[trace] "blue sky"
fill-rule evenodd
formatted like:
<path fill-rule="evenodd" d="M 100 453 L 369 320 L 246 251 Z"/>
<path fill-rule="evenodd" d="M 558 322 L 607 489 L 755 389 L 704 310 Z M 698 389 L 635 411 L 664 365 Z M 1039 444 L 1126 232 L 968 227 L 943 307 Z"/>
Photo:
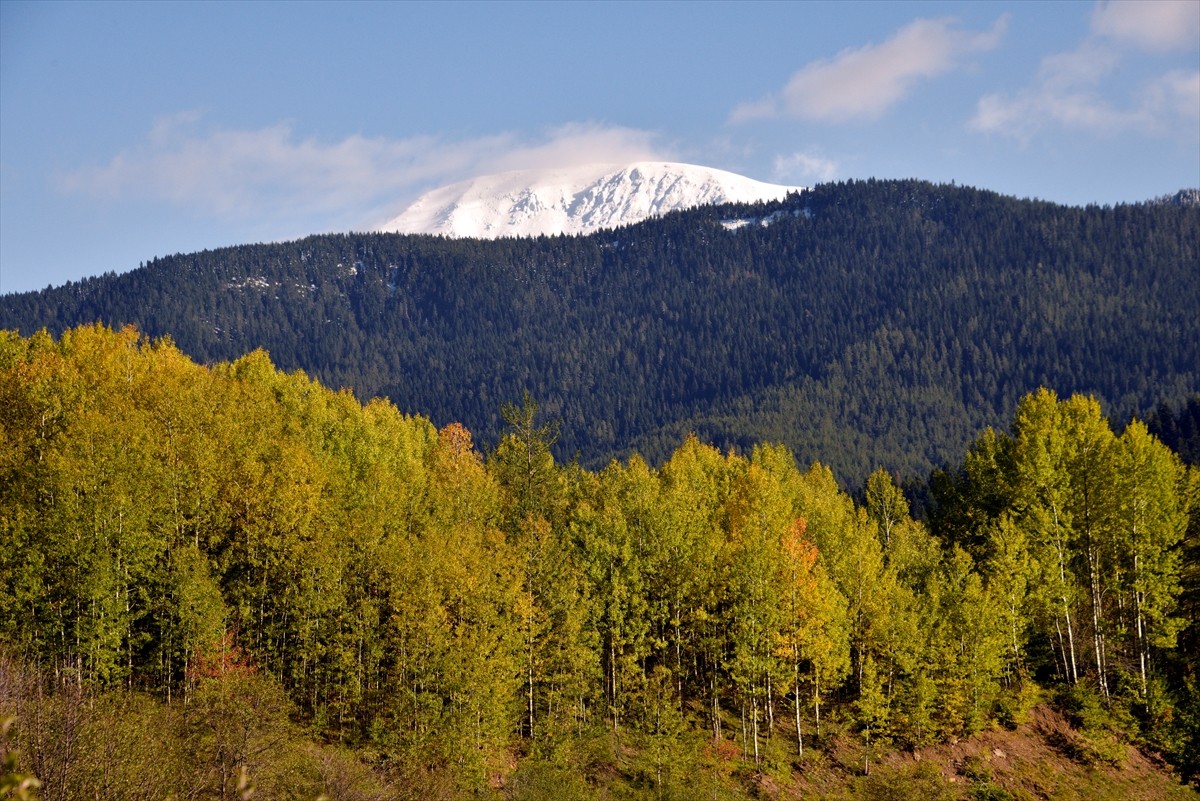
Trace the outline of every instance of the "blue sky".
<path fill-rule="evenodd" d="M 1200 0 L 1170 2 L 514 3 L 121 3 L 0 0 L 0 293 L 38 289 L 110 271 L 123 272 L 159 255 L 377 226 L 426 189 L 501 169 L 664 158 L 722 168 L 764 181 L 804 185 L 836 179 L 917 177 L 1072 204 L 1133 202 L 1200 185 Z"/>

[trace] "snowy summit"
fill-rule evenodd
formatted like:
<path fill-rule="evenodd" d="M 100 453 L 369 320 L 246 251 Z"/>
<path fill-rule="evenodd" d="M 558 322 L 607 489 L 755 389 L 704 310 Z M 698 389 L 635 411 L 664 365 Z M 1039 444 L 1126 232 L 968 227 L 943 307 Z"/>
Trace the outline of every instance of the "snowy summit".
<path fill-rule="evenodd" d="M 642 162 L 626 165 L 597 164 L 566 168 L 509 172 L 481 177 L 430 191 L 380 228 L 382 232 L 435 234 L 466 238 L 488 238 L 566 234 L 582 234 L 633 223 L 679 209 L 711 204 L 776 200 L 804 188 L 764 183 L 722 170 L 686 164 L 663 162 Z"/>

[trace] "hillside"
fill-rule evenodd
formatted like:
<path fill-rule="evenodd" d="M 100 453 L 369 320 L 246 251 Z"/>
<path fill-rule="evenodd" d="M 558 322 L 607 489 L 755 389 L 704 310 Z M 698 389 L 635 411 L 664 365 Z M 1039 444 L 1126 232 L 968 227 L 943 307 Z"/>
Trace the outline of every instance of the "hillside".
<path fill-rule="evenodd" d="M 485 448 L 497 442 L 501 406 L 529 391 L 563 424 L 555 455 L 594 467 L 636 451 L 659 463 L 692 431 L 723 448 L 767 440 L 785 443 L 803 463 L 822 458 L 849 486 L 857 486 L 876 465 L 918 480 L 962 451 L 978 429 L 1006 421 L 1020 396 L 1040 386 L 1095 395 L 1114 416 L 1148 412 L 1162 401 L 1177 406 L 1200 386 L 1200 206 L 1168 204 L 1075 208 L 914 181 L 870 181 L 830 185 L 772 204 L 697 208 L 594 236 L 479 240 L 376 234 L 332 235 L 159 258 L 127 274 L 97 278 L 42 292 L 0 297 L 0 326 L 28 333 L 45 326 L 54 334 L 80 322 L 133 323 L 150 336 L 170 335 L 186 353 L 203 362 L 231 359 L 262 346 L 284 370 L 302 369 L 328 385 L 351 387 L 361 396 L 386 395 L 402 409 L 470 427 Z"/>
<path fill-rule="evenodd" d="M 1025 721 L 1010 727 L 998 726 L 963 739 L 910 750 L 880 750 L 869 774 L 864 776 L 863 745 L 841 734 L 829 741 L 826 759 L 809 761 L 794 774 L 781 780 L 763 782 L 766 797 L 797 799 L 846 799 L 949 801 L 1002 799 L 1010 801 L 1184 801 L 1198 797 L 1194 790 L 1182 785 L 1157 756 L 1111 739 L 1109 759 L 1101 759 L 1087 752 L 1087 743 L 1099 733 L 1082 728 L 1051 704 L 1040 704 L 1030 709 Z"/>
<path fill-rule="evenodd" d="M 883 759 L 884 773 L 900 777 L 914 774 L 921 764 L 932 765 L 950 788 L 948 797 L 1003 798 L 999 791 L 1007 792 L 1012 799 L 1054 799 L 1058 801 L 1156 801 L 1196 799 L 1196 792 L 1179 784 L 1157 757 L 1113 740 L 1109 760 L 1088 755 L 1087 743 L 1096 734 L 1077 727 L 1069 718 L 1051 706 L 1039 705 L 1030 710 L 1027 721 L 1011 729 L 999 727 L 954 743 L 931 746 L 909 753 L 892 753 Z"/>
<path fill-rule="evenodd" d="M 782 770 L 759 775 L 738 767 L 736 753 L 713 753 L 713 758 L 690 777 L 689 788 L 726 801 L 767 798 L 779 801 L 981 801 L 1190 801 L 1198 796 L 1154 755 L 1124 744 L 1115 749 L 1117 763 L 1091 760 L 1071 748 L 1086 735 L 1055 708 L 1043 704 L 1031 709 L 1028 721 L 1013 728 L 996 728 L 947 744 L 908 750 L 879 750 L 869 775 L 864 775 L 862 742 L 841 733 Z M 23 745 L 41 735 L 41 745 L 11 752 L 14 771 L 0 778 L 30 776 L 34 762 L 54 771 L 42 785 L 45 796 L 83 788 L 89 773 L 105 765 L 114 797 L 143 798 L 167 787 L 203 792 L 218 789 L 203 780 L 213 771 L 188 750 L 188 728 L 222 729 L 217 716 L 231 713 L 227 699 L 204 698 L 202 709 L 156 704 L 133 694 L 115 693 L 95 698 L 67 693 L 41 702 L 46 715 L 32 731 L 10 730 L 7 746 Z M 254 734 L 257 740 L 265 729 L 276 737 L 256 756 L 256 772 L 237 775 L 247 789 L 292 792 L 292 797 L 324 797 L 336 801 L 425 801 L 455 798 L 444 785 L 409 787 L 360 754 L 326 745 L 279 718 L 279 709 L 268 709 Z M 638 787 L 640 751 L 598 738 L 585 770 L 572 771 L 552 762 L 531 760 L 470 797 L 501 801 L 596 801 L 609 798 L 688 798 L 687 791 L 661 794 Z M 6 680 L 0 700 L 14 710 L 33 699 L 18 697 L 13 689 L 34 683 L 30 673 L 0 656 L 0 679 Z M 71 754 L 61 747 L 64 723 L 71 720 L 84 731 Z M 292 781 L 278 781 L 278 772 Z"/>

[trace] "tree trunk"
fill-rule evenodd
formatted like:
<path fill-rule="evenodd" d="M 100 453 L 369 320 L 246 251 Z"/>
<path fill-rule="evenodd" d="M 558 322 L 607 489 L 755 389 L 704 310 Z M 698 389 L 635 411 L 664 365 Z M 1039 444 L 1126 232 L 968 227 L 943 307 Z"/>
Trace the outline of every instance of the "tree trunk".
<path fill-rule="evenodd" d="M 815 718 L 815 732 L 817 737 L 820 738 L 820 706 L 819 683 L 819 674 L 814 669 L 814 693 L 813 697 Z"/>
<path fill-rule="evenodd" d="M 681 639 L 681 614 L 680 610 L 682 605 L 677 593 L 673 615 L 675 632 L 675 637 L 676 679 L 679 710 L 682 715 L 684 709 L 683 673 L 682 666 Z"/>
<path fill-rule="evenodd" d="M 749 754 L 749 748 L 747 731 L 746 726 L 745 704 L 743 700 L 740 706 L 740 712 L 743 747 L 742 745 L 743 759 L 745 759 Z"/>
<path fill-rule="evenodd" d="M 1142 594 L 1137 588 L 1140 584 L 1140 557 L 1135 553 L 1134 560 L 1135 577 L 1134 582 L 1134 596 L 1137 642 L 1142 695 L 1144 700 L 1147 695 L 1147 651 L 1141 600 Z"/>
<path fill-rule="evenodd" d="M 1058 637 L 1058 651 L 1056 655 L 1056 668 L 1061 657 L 1061 669 L 1064 680 L 1069 680 L 1070 676 L 1067 658 L 1066 645 L 1061 623 L 1059 618 L 1056 613 L 1054 620 Z"/>
<path fill-rule="evenodd" d="M 754 757 L 756 766 L 760 764 L 759 742 L 758 733 L 758 716 L 757 697 L 755 693 L 752 697 L 752 725 L 753 739 Z"/>
<path fill-rule="evenodd" d="M 1065 566 L 1065 542 L 1061 536 L 1062 525 L 1059 519 L 1059 513 L 1057 508 L 1053 509 L 1056 538 L 1056 551 L 1058 556 L 1060 571 L 1060 585 L 1063 591 L 1061 598 L 1066 625 L 1070 659 L 1070 679 L 1073 685 L 1078 682 L 1078 673 L 1075 654 L 1075 646 L 1069 604 L 1066 594 L 1067 584 Z"/>
<path fill-rule="evenodd" d="M 1101 631 L 1102 605 L 1098 567 L 1098 558 L 1093 547 L 1089 544 L 1086 554 L 1089 568 L 1089 578 L 1091 594 L 1091 607 L 1093 622 L 1093 645 L 1099 685 L 1102 693 L 1105 697 L 1109 697 L 1109 692 L 1105 667 L 1103 640 L 1103 636 Z"/>
<path fill-rule="evenodd" d="M 1013 664 L 1018 675 L 1021 675 L 1021 669 L 1020 651 L 1018 639 L 1018 632 L 1017 615 L 1018 607 L 1014 594 L 1010 594 L 1009 603 L 1010 608 L 1011 632 L 1011 641 L 1013 657 Z"/>
<path fill-rule="evenodd" d="M 798 666 L 795 677 L 794 692 L 795 726 L 797 744 L 797 752 L 798 756 L 803 756 L 803 742 L 802 738 L 800 709 L 801 701 Z"/>
<path fill-rule="evenodd" d="M 767 720 L 768 722 L 767 737 L 769 740 L 774 729 L 774 715 L 773 690 L 770 674 L 768 672 L 767 679 Z"/>
<path fill-rule="evenodd" d="M 1073 628 L 1069 608 L 1067 603 L 1067 599 L 1064 594 L 1062 599 L 1067 630 L 1067 636 L 1070 659 L 1070 677 L 1072 684 L 1078 683 L 1078 673 L 1075 652 L 1075 646 L 1073 634 Z"/>
<path fill-rule="evenodd" d="M 527 679 L 527 698 L 528 732 L 531 743 L 534 739 L 534 682 L 533 659 L 533 652 L 532 635 L 528 648 Z"/>
<path fill-rule="evenodd" d="M 610 697 L 614 732 L 618 731 L 618 717 L 619 715 L 617 701 L 618 690 L 617 677 L 617 668 L 615 654 L 615 643 L 610 639 L 609 658 L 611 685 L 611 692 Z"/>
<path fill-rule="evenodd" d="M 711 684 L 712 694 L 711 698 L 712 702 L 712 715 L 714 742 L 719 742 L 721 738 L 721 724 L 719 710 L 719 702 L 717 690 L 717 684 L 715 674 L 711 680 Z"/>

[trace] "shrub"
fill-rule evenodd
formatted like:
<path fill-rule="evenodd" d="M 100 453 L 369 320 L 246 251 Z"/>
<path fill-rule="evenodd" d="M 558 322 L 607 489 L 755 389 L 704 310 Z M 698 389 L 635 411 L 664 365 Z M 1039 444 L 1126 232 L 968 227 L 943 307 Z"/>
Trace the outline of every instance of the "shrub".
<path fill-rule="evenodd" d="M 931 763 L 923 762 L 911 767 L 881 768 L 859 781 L 856 790 L 856 797 L 865 801 L 907 801 L 914 798 L 923 801 L 956 801 L 957 795 L 954 786 L 949 783 Z"/>

